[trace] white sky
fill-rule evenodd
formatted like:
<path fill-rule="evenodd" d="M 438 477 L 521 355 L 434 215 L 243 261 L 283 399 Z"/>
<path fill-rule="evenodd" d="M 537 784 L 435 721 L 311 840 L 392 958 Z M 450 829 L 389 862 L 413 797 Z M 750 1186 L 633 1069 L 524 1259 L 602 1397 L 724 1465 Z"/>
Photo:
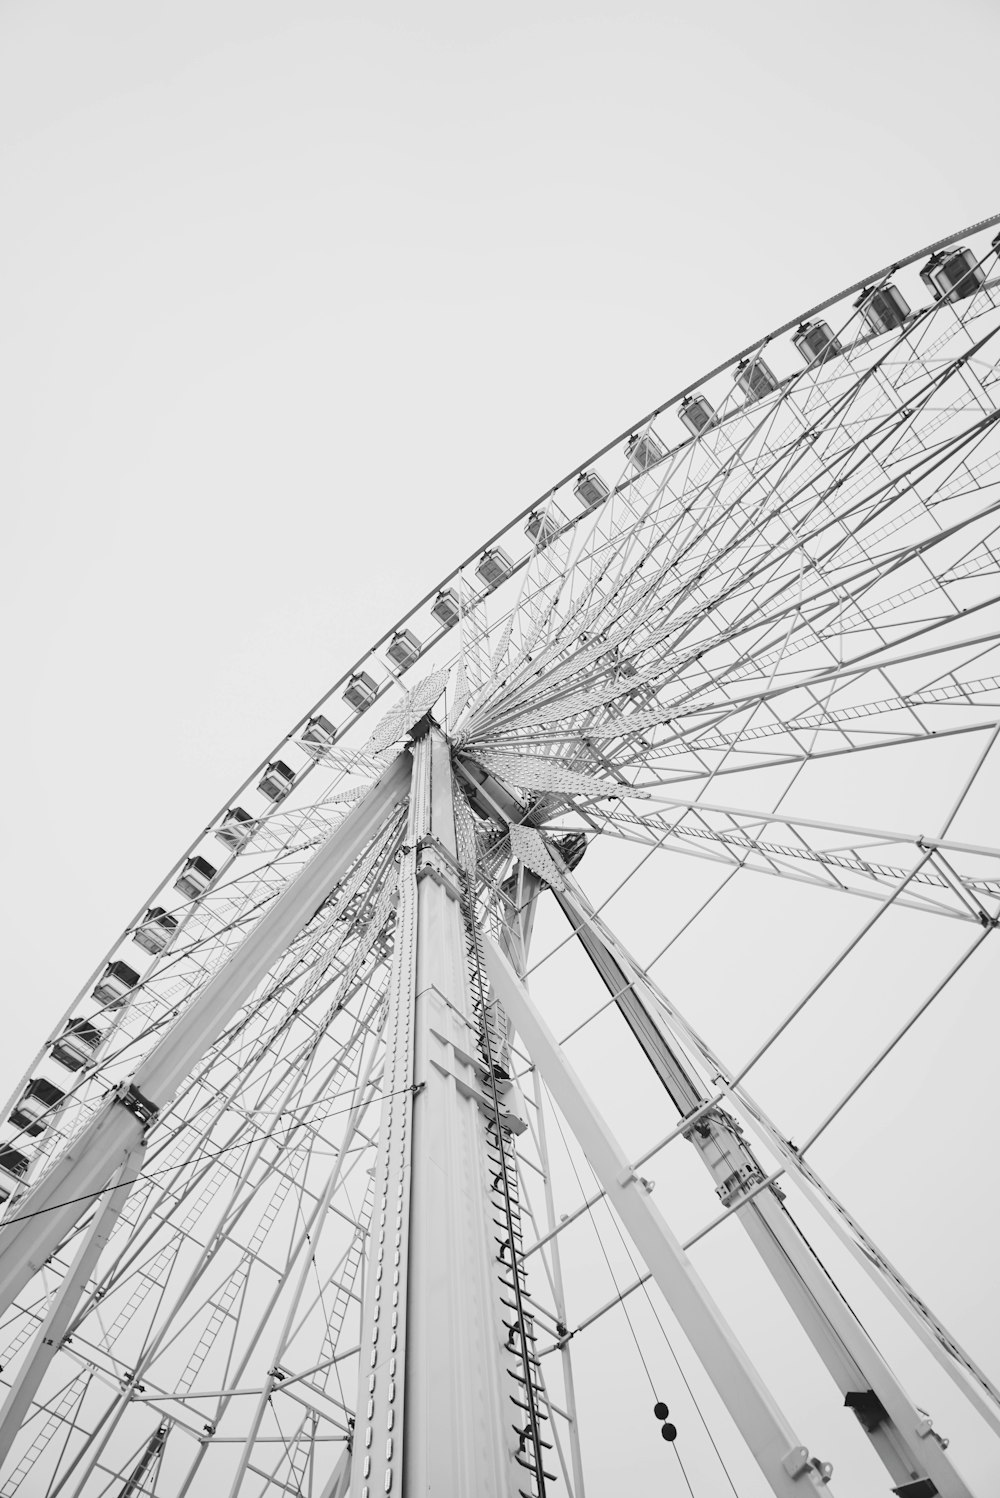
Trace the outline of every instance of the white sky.
<path fill-rule="evenodd" d="M 172 0 L 172 4 L 8 0 L 0 9 L 0 390 L 0 489 L 5 501 L 4 609 L 6 1020 L 2 1089 L 179 851 L 290 722 L 414 599 L 501 523 L 631 421 L 752 338 L 882 264 L 996 210 L 996 80 L 1000 11 L 990 3 L 664 4 L 353 5 Z"/>

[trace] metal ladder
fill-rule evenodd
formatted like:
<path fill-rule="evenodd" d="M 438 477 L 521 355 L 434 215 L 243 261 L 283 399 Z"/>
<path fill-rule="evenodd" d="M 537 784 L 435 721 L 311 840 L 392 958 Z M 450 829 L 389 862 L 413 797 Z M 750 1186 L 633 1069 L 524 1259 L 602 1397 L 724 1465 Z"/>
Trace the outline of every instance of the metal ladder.
<path fill-rule="evenodd" d="M 529 1486 L 517 1489 L 521 1498 L 545 1498 L 546 1484 L 555 1480 L 556 1474 L 544 1469 L 544 1453 L 554 1445 L 542 1435 L 542 1422 L 551 1421 L 538 1358 L 533 1350 L 536 1339 L 533 1319 L 524 1307 L 527 1291 L 518 1175 L 512 1133 L 501 1124 L 496 1085 L 509 1079 L 509 1055 L 504 1017 L 490 997 L 484 976 L 484 961 L 473 901 L 467 886 L 463 909 L 468 969 L 479 1056 L 488 1077 L 485 1092 L 495 1105 L 485 1119 L 486 1149 L 490 1170 L 490 1198 L 497 1249 L 495 1256 L 502 1305 L 508 1314 L 502 1321 L 506 1348 L 513 1364 L 506 1371 L 516 1387 L 509 1397 L 517 1412 L 512 1426 L 518 1442 L 513 1458 L 528 1475 Z"/>
<path fill-rule="evenodd" d="M 304 1153 L 304 1146 L 299 1146 L 288 1161 L 287 1170 L 281 1175 L 255 1228 L 238 1266 L 225 1280 L 218 1293 L 207 1302 L 212 1309 L 207 1323 L 177 1384 L 177 1392 L 183 1394 L 190 1390 L 226 1320 L 236 1318 L 232 1308 L 245 1286 L 252 1264 L 263 1245 L 291 1189 L 295 1171 Z"/>
<path fill-rule="evenodd" d="M 364 1254 L 364 1245 L 369 1231 L 374 1203 L 374 1176 L 370 1176 L 359 1214 L 356 1231 L 336 1282 L 336 1292 L 325 1332 L 320 1361 L 333 1360 L 349 1303 L 353 1297 L 354 1289 Z M 324 1389 L 332 1371 L 332 1364 L 322 1371 L 322 1385 Z"/>
<path fill-rule="evenodd" d="M 540 1363 L 533 1349 L 537 1339 L 532 1316 L 523 1308 L 527 1289 L 516 1167 L 510 1135 L 493 1119 L 486 1119 L 487 1156 L 490 1162 L 493 1221 L 499 1232 L 494 1233 L 502 1305 L 509 1314 L 502 1322 L 506 1334 L 505 1346 L 518 1366 L 506 1369 L 517 1388 L 508 1396 L 518 1413 L 512 1425 L 519 1442 L 513 1458 L 530 1476 L 530 1488 L 518 1490 L 522 1498 L 544 1498 L 546 1482 L 555 1480 L 555 1473 L 544 1470 L 544 1450 L 552 1450 L 553 1443 L 541 1435 L 541 1422 L 550 1421 L 546 1393 L 541 1382 Z M 507 1204 L 501 1183 L 506 1175 L 514 1242 L 507 1230 Z"/>
<path fill-rule="evenodd" d="M 86 1390 L 80 1386 L 90 1379 L 88 1373 L 81 1371 L 72 1378 L 69 1384 L 64 1387 L 55 1402 L 51 1405 L 46 1419 L 42 1420 L 33 1440 L 0 1490 L 1 1498 L 13 1498 L 23 1480 L 32 1469 L 48 1445 L 58 1427 L 68 1419 L 71 1408 L 82 1396 Z"/>

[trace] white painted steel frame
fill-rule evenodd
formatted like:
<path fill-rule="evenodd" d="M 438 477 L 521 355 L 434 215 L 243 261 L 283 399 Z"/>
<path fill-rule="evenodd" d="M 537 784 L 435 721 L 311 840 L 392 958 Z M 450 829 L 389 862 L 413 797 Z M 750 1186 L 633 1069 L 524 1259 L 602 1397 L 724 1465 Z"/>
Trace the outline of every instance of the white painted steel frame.
<path fill-rule="evenodd" d="M 481 1085 L 473 1060 L 473 1024 L 454 820 L 450 746 L 435 728 L 415 742 L 409 819 L 400 875 L 400 901 L 387 1032 L 386 1089 L 379 1151 L 351 1486 L 355 1494 L 475 1493 L 483 1498 L 513 1498 L 517 1487 L 507 1369 L 509 1359 L 502 1350 L 502 1307 L 491 1233 Z"/>
<path fill-rule="evenodd" d="M 649 980 L 635 964 L 606 923 L 597 916 L 574 879 L 564 869 L 563 884 L 555 896 L 681 1116 L 699 1114 L 701 1123 L 690 1125 L 684 1134 L 698 1150 L 727 1208 L 731 1207 L 843 1395 L 874 1393 L 885 1415 L 872 1426 L 861 1424 L 896 1485 L 930 1478 L 943 1498 L 972 1498 L 972 1494 L 930 1426 L 930 1422 L 882 1357 L 772 1186 L 750 1195 L 767 1176 L 723 1109 L 709 1103 L 667 1036 Z"/>
<path fill-rule="evenodd" d="M 776 846 L 762 835 L 766 817 L 708 800 L 703 793 L 716 776 L 758 766 L 799 763 L 905 739 L 882 720 L 895 711 L 906 713 L 912 741 L 978 731 L 990 734 L 980 767 L 997 735 L 995 721 L 973 720 L 972 710 L 988 715 L 1000 676 L 970 677 L 979 650 L 996 645 L 997 631 L 987 629 L 996 597 L 982 598 L 993 564 L 981 561 L 999 541 L 987 501 L 972 525 L 964 508 L 957 523 L 910 547 L 906 535 L 913 514 L 893 509 L 889 499 L 902 472 L 926 515 L 928 497 L 973 496 L 996 477 L 981 456 L 996 414 L 996 390 L 985 381 L 986 344 L 968 305 L 920 306 L 899 332 L 880 342 L 853 325 L 846 307 L 834 320 L 845 344 L 841 363 L 818 365 L 781 380 L 774 398 L 755 404 L 728 397 L 717 405 L 718 420 L 700 441 L 663 442 L 664 458 L 653 471 L 623 468 L 600 512 L 577 514 L 567 493 L 571 477 L 544 497 L 546 516 L 526 553 L 515 521 L 494 538 L 509 548 L 519 585 L 514 613 L 473 582 L 477 552 L 449 577 L 458 583 L 461 663 L 450 705 L 450 729 L 458 729 L 465 764 L 510 752 L 516 819 L 531 801 L 536 818 L 561 826 L 560 818 L 609 834 L 833 889 L 842 889 L 981 924 L 986 934 L 996 923 L 997 899 L 991 878 L 982 878 L 984 850 L 962 845 L 886 836 L 911 865 L 871 863 L 873 831 L 800 818 L 780 818 L 793 846 Z M 272 932 L 274 953 L 287 952 L 296 938 L 281 934 L 281 918 L 293 908 L 285 896 L 322 879 L 309 868 L 281 895 L 282 882 L 341 814 L 338 806 L 295 807 L 270 804 L 256 825 L 255 863 L 246 875 L 228 863 L 226 881 L 183 908 L 179 934 L 125 1013 L 139 1018 L 114 1041 L 118 1056 L 136 1056 L 132 1093 L 122 1087 L 9 1215 L 0 1242 L 0 1288 L 6 1263 L 21 1254 L 30 1274 L 48 1244 L 70 1243 L 69 1227 L 89 1206 L 67 1201 L 58 1186 L 84 1197 L 105 1191 L 116 1166 L 124 1178 L 127 1148 L 142 1136 L 149 1104 L 192 1097 L 222 1070 L 212 1041 L 239 990 L 247 995 L 267 968 L 262 930 Z M 749 1110 L 791 1174 L 818 1197 L 818 1203 L 870 1272 L 892 1284 L 912 1322 L 954 1377 L 956 1359 L 978 1383 L 981 1409 L 996 1422 L 991 1386 L 938 1324 L 917 1314 L 913 1295 L 800 1157 L 782 1151 L 777 1132 L 753 1104 L 736 1074 L 720 1093 Z M 334 784 L 380 774 L 380 765 L 340 739 L 359 716 L 353 711 L 321 753 L 293 739 L 307 719 L 268 757 L 307 755 L 294 777 L 295 790 L 319 765 L 329 769 Z M 416 889 L 403 925 L 419 930 L 421 918 L 440 930 L 454 925 L 440 899 L 417 882 L 412 850 L 403 853 L 402 911 Z M 801 705 L 787 705 L 786 671 L 795 669 L 796 651 L 833 645 L 837 666 L 803 673 Z M 200 988 L 169 1031 L 171 968 L 187 955 Z M 896 632 L 893 650 L 875 649 L 870 659 L 844 658 L 836 649 L 858 623 L 885 646 L 885 617 Z M 314 1117 L 317 1100 L 291 1086 L 288 1096 L 301 1111 L 309 1149 L 323 1147 L 322 1118 Z M 297 1066 L 296 1054 L 282 1052 L 279 1032 L 261 1028 L 260 1045 L 276 1047 L 268 1075 L 274 1087 Z M 398 1017 L 429 1012 L 422 978 L 395 987 Z M 653 555 L 668 559 L 676 580 L 654 597 L 640 570 Z M 212 1121 L 187 1132 L 175 1100 L 172 1118 L 191 1159 L 212 1140 Z M 732 1208 L 748 1221 L 766 1213 L 772 1194 L 764 1181 Z M 357 975 L 353 955 L 342 967 L 320 947 L 317 983 Z M 79 1259 L 55 1299 L 49 1316 L 69 1313 L 81 1279 Z M 472 1085 L 459 1053 L 462 1037 L 457 1006 L 441 1016 L 458 1026 L 451 1040 L 452 1076 Z M 910 632 L 902 655 L 898 633 L 910 591 L 927 618 Z M 983 620 L 980 634 L 936 643 L 948 626 L 977 612 Z M 850 693 L 866 674 L 878 674 L 886 695 L 860 706 Z M 904 575 L 892 598 L 868 598 L 871 586 L 906 565 L 922 573 Z M 420 1120 L 427 1098 L 386 1087 L 402 1100 L 392 1117 Z M 384 672 L 370 653 L 363 661 L 377 678 L 377 695 L 397 689 L 406 673 Z M 929 675 L 918 692 L 908 694 L 896 668 L 919 662 Z M 242 1442 L 245 1473 L 261 1471 L 247 1436 L 217 1435 L 205 1444 Z M 314 1222 L 326 1194 L 296 1186 L 305 1221 Z M 842 553 L 852 559 L 845 570 L 828 541 L 833 524 L 854 527 Z M 109 1429 L 126 1405 L 166 1398 L 167 1390 L 139 1396 L 133 1386 L 108 1416 Z M 481 853 L 484 885 L 494 878 L 506 854 L 494 847 Z M 963 715 L 959 726 L 941 729 L 928 714 L 945 703 Z M 669 793 L 682 780 L 701 781 L 702 794 L 686 805 Z M 687 692 L 672 725 L 665 721 L 671 679 Z M 852 498 L 853 470 L 867 451 L 869 489 Z M 42 1150 L 59 1137 L 73 1106 L 48 1120 Z M 790 740 L 756 761 L 751 745 L 776 733 Z M 350 842 L 359 819 L 352 813 L 325 844 Z M 220 952 L 230 951 L 259 916 L 259 923 L 220 972 L 213 971 Z M 143 1223 L 149 1223 L 170 1194 L 166 1182 L 160 1195 L 151 1192 Z M 327 1478 L 325 1498 L 346 1481 L 344 1460 Z M 250 1390 L 229 1386 L 220 1396 L 253 1395 L 261 1411 L 264 1385 Z M 935 685 L 935 651 L 956 690 Z M 937 353 L 941 328 L 951 329 L 947 368 Z M 163 1340 L 180 1314 L 180 1297 L 156 1334 Z M 364 1209 L 346 1215 L 362 1238 L 368 1232 Z M 844 588 L 856 613 L 853 623 L 835 604 Z M 85 1464 L 61 1486 L 84 1492 Z M 361 1080 L 361 1051 L 344 1068 L 344 1076 Z M 901 468 L 894 455 L 915 440 L 918 451 Z M 91 1473 L 104 1447 L 96 1437 L 87 1450 Z M 59 1202 L 66 1211 L 32 1219 L 28 1213 Z M 160 1457 L 147 1442 L 132 1469 Z M 193 1175 L 183 1189 L 190 1195 L 212 1177 Z M 846 837 L 847 852 L 823 846 L 832 835 Z M 550 1203 L 546 1240 L 558 1253 Z M 413 1081 L 412 1052 L 403 1046 L 401 1063 Z M 188 853 L 204 853 L 204 838 L 217 829 L 216 820 Z M 433 1229 L 418 1212 L 412 1220 L 432 1239 Z M 784 539 L 766 528 L 772 519 L 787 527 Z M 848 496 L 834 521 L 822 512 Z M 243 1097 L 235 1084 L 227 1096 L 237 1110 Z M 240 1191 L 254 1182 L 249 1166 L 240 1179 Z M 576 614 L 554 607 L 570 595 Z M 289 1251 L 292 1260 L 305 1250 L 300 1236 Z M 31 1355 L 29 1368 L 39 1368 L 49 1354 Z M 643 431 L 676 397 L 639 424 Z M 290 1160 L 278 1154 L 275 1168 L 288 1173 Z M 874 390 L 888 405 L 863 404 Z M 705 563 L 715 567 L 717 583 L 706 582 Z M 435 644 L 449 631 L 441 627 L 424 644 Z M 258 1433 L 258 1443 L 279 1442 L 279 1436 Z M 197 1238 L 179 1225 L 176 1241 Z M 884 501 L 889 524 L 876 525 Z M 691 690 L 704 681 L 709 699 Z M 953 535 L 966 549 L 948 551 Z M 994 306 L 995 288 L 979 304 Z M 618 660 L 609 683 L 610 651 Z M 392 881 L 380 875 L 382 898 Z M 454 956 L 454 931 L 444 945 Z M 374 1013 L 357 1023 L 375 1027 Z M 340 1062 L 328 1067 L 332 1086 Z M 248 1116 L 245 1138 L 256 1137 Z M 4 1242 L 18 1246 L 4 1259 Z M 251 1156 L 265 1162 L 262 1144 Z"/>
<path fill-rule="evenodd" d="M 22 1426 L 48 1367 L 67 1334 L 75 1309 L 125 1203 L 144 1156 L 144 1149 L 141 1141 L 126 1157 L 116 1172 L 109 1191 L 94 1204 L 93 1216 L 65 1276 L 55 1292 L 34 1336 L 30 1353 L 0 1412 L 0 1463 L 6 1458 L 14 1438 Z"/>
<path fill-rule="evenodd" d="M 731 1070 L 655 984 L 647 968 L 643 968 L 585 902 L 572 926 L 576 936 L 593 922 L 654 1003 L 657 1026 L 691 1054 L 698 1055 L 720 1089 L 702 1101 L 671 1130 L 633 1158 L 629 1167 L 635 1174 L 672 1141 L 689 1134 L 694 1125 L 728 1099 L 748 1117 L 783 1164 L 749 1188 L 745 1194 L 683 1244 L 686 1249 L 727 1220 L 731 1212 L 740 1216 L 786 1172 L 801 1187 L 829 1226 L 881 1291 L 900 1313 L 954 1383 L 996 1434 L 1000 1435 L 1000 1391 L 932 1312 L 805 1158 L 805 1148 L 793 1147 L 744 1085 L 743 1077 L 783 1027 L 775 1030 L 738 1071 Z M 872 917 L 820 977 L 820 985 L 871 927 L 880 912 Z M 552 1237 L 604 1196 L 603 1188 L 563 1220 L 547 1237 Z M 953 973 L 991 932 L 983 931 L 953 967 Z M 628 1294 L 649 1278 L 648 1273 L 622 1293 Z M 929 1421 L 921 1425 L 921 1439 L 932 1431 Z M 528 1249 L 529 1256 L 545 1243 L 545 1237 Z M 816 983 L 796 1008 L 800 1008 L 817 989 Z M 932 997 L 946 985 L 951 973 L 932 992 Z M 581 1328 L 595 1319 L 591 1314 L 579 1324 Z M 840 1102 L 827 1118 L 836 1117 Z M 891 1049 L 892 1041 L 874 1062 Z M 812 1141 L 822 1131 L 813 1130 Z M 619 1303 L 615 1299 L 604 1310 Z M 926 999 L 917 1012 L 927 1007 Z"/>
<path fill-rule="evenodd" d="M 515 1026 L 547 1088 L 577 1138 L 608 1197 L 697 1354 L 777 1498 L 800 1498 L 803 1491 L 832 1492 L 827 1480 L 815 1466 L 753 1366 L 645 1188 L 631 1170 L 626 1157 L 500 947 L 487 936 L 486 961 L 493 992 Z"/>
<path fill-rule="evenodd" d="M 17 1216 L 7 1220 L 0 1238 L 0 1311 L 5 1310 L 65 1237 L 93 1199 L 105 1189 L 115 1170 L 140 1145 L 150 1116 L 166 1104 L 252 990 L 368 844 L 409 788 L 409 761 L 404 753 L 392 763 L 379 782 L 348 816 L 297 879 L 288 886 L 220 972 L 212 978 L 136 1071 L 131 1086 L 141 1099 L 137 1110 L 127 1088 L 111 1099 L 20 1203 Z"/>

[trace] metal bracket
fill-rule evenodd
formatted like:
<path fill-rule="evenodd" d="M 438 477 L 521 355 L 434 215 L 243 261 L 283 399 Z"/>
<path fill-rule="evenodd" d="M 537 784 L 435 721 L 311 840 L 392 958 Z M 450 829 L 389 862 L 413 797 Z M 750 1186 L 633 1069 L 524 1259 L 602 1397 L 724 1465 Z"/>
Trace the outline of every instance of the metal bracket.
<path fill-rule="evenodd" d="M 489 1118 L 495 1118 L 497 1113 L 491 1093 L 486 1090 L 484 1083 L 488 1074 L 480 1061 L 453 1041 L 432 1027 L 430 1032 L 446 1051 L 452 1053 L 446 1058 L 438 1056 L 429 1058 L 430 1063 L 441 1074 L 452 1078 L 463 1095 L 474 1099 L 483 1113 Z M 498 1081 L 498 1094 L 505 1095 L 499 1106 L 499 1123 L 502 1128 L 520 1136 L 527 1128 L 527 1119 L 523 1115 L 523 1104 L 518 1086 L 510 1080 Z"/>
<path fill-rule="evenodd" d="M 765 1179 L 762 1170 L 755 1164 L 746 1164 L 736 1168 L 716 1190 L 718 1196 L 723 1206 L 729 1208 L 734 1201 L 747 1195 L 753 1187 Z"/>
<path fill-rule="evenodd" d="M 656 1185 L 654 1181 L 639 1174 L 630 1166 L 618 1176 L 618 1182 L 622 1187 L 634 1183 L 641 1187 L 647 1194 L 651 1193 Z"/>
<path fill-rule="evenodd" d="M 115 1100 L 138 1119 L 146 1127 L 154 1121 L 158 1114 L 159 1110 L 133 1083 L 122 1083 L 113 1093 Z"/>
<path fill-rule="evenodd" d="M 919 1409 L 919 1413 L 923 1417 L 915 1429 L 916 1435 L 922 1439 L 933 1438 L 944 1451 L 950 1445 L 949 1440 L 943 1437 L 934 1429 L 932 1418 L 926 1411 Z"/>
<path fill-rule="evenodd" d="M 796 1478 L 809 1474 L 816 1473 L 823 1484 L 829 1483 L 833 1473 L 833 1464 L 810 1457 L 808 1450 L 805 1446 L 799 1446 L 791 1449 L 783 1459 L 782 1464 L 791 1477 Z"/>
<path fill-rule="evenodd" d="M 765 1179 L 764 1172 L 744 1142 L 742 1127 L 725 1109 L 714 1107 L 709 1109 L 684 1131 L 684 1137 L 701 1150 L 718 1181 L 716 1192 L 724 1207 L 729 1208 Z"/>
<path fill-rule="evenodd" d="M 444 844 L 432 834 L 427 834 L 419 839 L 416 845 L 416 881 L 428 877 L 441 886 L 450 897 L 457 902 L 461 901 L 463 890 L 463 873 L 459 865 Z"/>
<path fill-rule="evenodd" d="M 804 1446 L 798 1446 L 791 1449 L 782 1460 L 782 1464 L 788 1474 L 794 1478 L 801 1476 L 809 1471 L 810 1463 L 808 1449 Z"/>

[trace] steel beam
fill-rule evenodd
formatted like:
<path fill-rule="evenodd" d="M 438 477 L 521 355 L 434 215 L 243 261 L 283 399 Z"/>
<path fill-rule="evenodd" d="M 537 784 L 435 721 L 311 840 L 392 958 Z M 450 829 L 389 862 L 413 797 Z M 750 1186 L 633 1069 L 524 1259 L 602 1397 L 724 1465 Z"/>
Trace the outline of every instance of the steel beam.
<path fill-rule="evenodd" d="M 785 1206 L 781 1194 L 773 1185 L 744 1200 L 767 1175 L 743 1137 L 736 1121 L 721 1107 L 705 1111 L 687 1135 L 708 1168 L 724 1206 L 740 1208 L 735 1214 L 839 1388 L 852 1408 L 895 1484 L 932 1479 L 943 1498 L 973 1498 L 925 1416 L 885 1362 Z M 662 1028 L 649 979 L 587 900 L 567 870 L 563 887 L 553 893 L 682 1118 L 701 1109 L 708 1101 Z"/>
<path fill-rule="evenodd" d="M 668 1302 L 777 1498 L 802 1498 L 802 1493 L 830 1494 L 828 1466 L 815 1463 L 778 1406 L 645 1188 L 630 1169 L 626 1156 L 499 946 L 488 935 L 485 940 L 487 970 L 494 994 L 514 1024 L 554 1100 L 567 1121 L 635 1245 Z"/>
<path fill-rule="evenodd" d="M 34 1336 L 32 1346 L 4 1402 L 0 1422 L 0 1464 L 7 1457 L 14 1438 L 22 1426 L 47 1369 L 66 1336 L 75 1308 L 125 1203 L 132 1183 L 141 1165 L 145 1148 L 140 1144 L 127 1155 L 116 1173 L 116 1180 L 110 1192 L 96 1207 L 92 1221 L 86 1230 L 75 1257 L 53 1297 L 46 1313 Z"/>
<path fill-rule="evenodd" d="M 141 1064 L 129 1082 L 116 1089 L 20 1203 L 18 1212 L 0 1225 L 0 1311 L 1 1315 L 56 1249 L 99 1193 L 105 1190 L 118 1164 L 140 1144 L 156 1111 L 169 1104 L 181 1083 L 221 1033 L 224 1027 L 343 876 L 409 790 L 410 755 L 403 752 L 333 832 L 297 877 L 281 892 L 224 966 L 214 973 Z"/>
<path fill-rule="evenodd" d="M 473 1062 L 476 1040 L 454 823 L 452 774 L 449 744 L 431 727 L 415 743 L 409 823 L 400 868 L 400 896 L 386 1033 L 385 1086 L 360 1359 L 360 1383 L 351 1480 L 351 1494 L 475 1494 L 477 1498 L 511 1498 L 516 1491 L 516 1467 L 492 1222 L 480 1076 Z"/>
<path fill-rule="evenodd" d="M 346 1446 L 323 1488 L 321 1498 L 348 1498 L 350 1491 L 350 1474 L 352 1462 L 352 1455 L 350 1446 Z"/>

